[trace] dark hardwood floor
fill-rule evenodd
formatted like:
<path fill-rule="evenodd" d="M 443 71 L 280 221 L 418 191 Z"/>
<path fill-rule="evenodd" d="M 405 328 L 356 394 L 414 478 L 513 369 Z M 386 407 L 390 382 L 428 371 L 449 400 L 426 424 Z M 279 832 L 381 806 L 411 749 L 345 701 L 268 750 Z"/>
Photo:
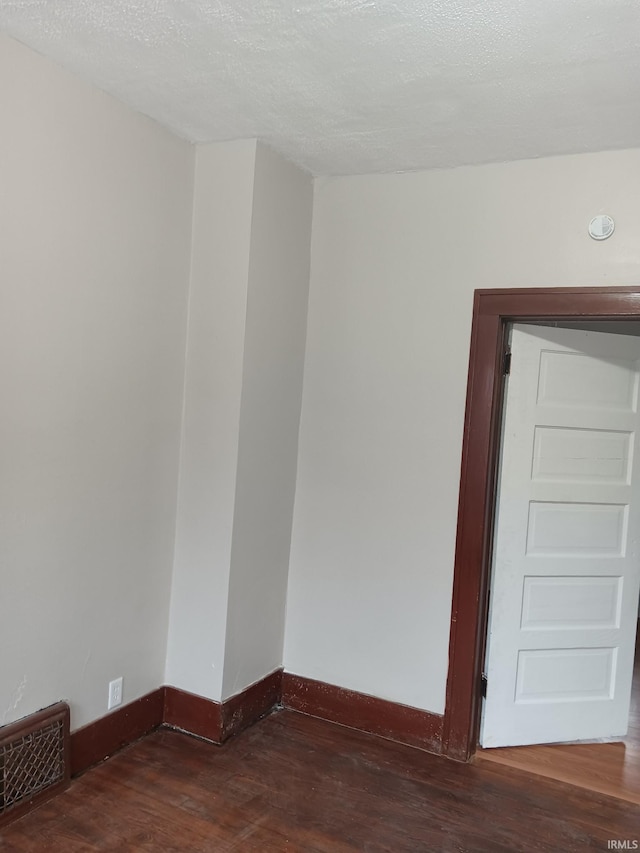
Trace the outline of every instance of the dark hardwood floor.
<path fill-rule="evenodd" d="M 640 840 L 640 807 L 494 764 L 458 764 L 414 749 L 288 711 L 278 711 L 221 748 L 166 729 L 160 729 L 73 781 L 65 793 L 0 831 L 0 851 L 164 851 L 380 851 L 416 853 L 424 851 L 513 853 L 517 851 L 606 851 L 609 839 Z"/>

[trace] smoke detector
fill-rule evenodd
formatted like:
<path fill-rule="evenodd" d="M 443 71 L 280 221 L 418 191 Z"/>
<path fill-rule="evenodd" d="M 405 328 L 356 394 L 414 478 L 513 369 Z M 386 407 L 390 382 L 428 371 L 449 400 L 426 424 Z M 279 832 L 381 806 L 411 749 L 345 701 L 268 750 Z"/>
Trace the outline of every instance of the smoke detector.
<path fill-rule="evenodd" d="M 615 226 L 613 218 L 605 214 L 601 214 L 594 217 L 590 222 L 588 228 L 589 235 L 595 240 L 605 240 L 613 234 Z"/>

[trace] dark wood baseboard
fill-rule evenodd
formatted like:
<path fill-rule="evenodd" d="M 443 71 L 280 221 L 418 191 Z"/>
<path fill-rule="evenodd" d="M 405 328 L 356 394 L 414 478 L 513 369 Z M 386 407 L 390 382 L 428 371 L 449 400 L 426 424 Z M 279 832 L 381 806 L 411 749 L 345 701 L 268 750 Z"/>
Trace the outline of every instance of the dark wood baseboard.
<path fill-rule="evenodd" d="M 439 754 L 442 747 L 443 716 L 282 671 L 279 669 L 222 703 L 170 686 L 162 687 L 76 731 L 71 734 L 71 775 L 76 776 L 115 752 L 162 725 L 182 730 L 212 742 L 220 744 L 244 730 L 282 704 L 286 708 Z"/>
<path fill-rule="evenodd" d="M 282 683 L 282 703 L 284 707 L 345 726 L 374 734 L 385 738 L 440 754 L 442 747 L 443 716 L 300 676 L 284 673 Z"/>
<path fill-rule="evenodd" d="M 71 776 L 78 775 L 124 746 L 133 742 L 161 725 L 163 721 L 164 688 L 159 688 L 127 705 L 73 732 L 71 736 Z"/>
<path fill-rule="evenodd" d="M 280 703 L 282 676 L 280 668 L 235 696 L 221 703 L 170 686 L 162 687 L 107 715 L 71 733 L 71 775 L 76 776 L 115 752 L 164 724 L 217 743 L 222 743 L 269 713 Z"/>
<path fill-rule="evenodd" d="M 241 692 L 221 703 L 169 686 L 165 687 L 164 712 L 163 724 L 198 736 L 215 743 L 222 743 L 251 725 L 279 705 L 281 697 L 282 670 L 278 669 Z"/>
<path fill-rule="evenodd" d="M 222 714 L 221 743 L 247 728 L 279 706 L 281 702 L 283 673 L 282 669 L 278 669 L 258 682 L 250 686 L 240 693 L 222 702 Z"/>
<path fill-rule="evenodd" d="M 219 702 L 167 685 L 164 689 L 164 706 L 163 723 L 167 726 L 178 729 L 216 743 L 221 743 L 222 721 L 222 706 Z"/>

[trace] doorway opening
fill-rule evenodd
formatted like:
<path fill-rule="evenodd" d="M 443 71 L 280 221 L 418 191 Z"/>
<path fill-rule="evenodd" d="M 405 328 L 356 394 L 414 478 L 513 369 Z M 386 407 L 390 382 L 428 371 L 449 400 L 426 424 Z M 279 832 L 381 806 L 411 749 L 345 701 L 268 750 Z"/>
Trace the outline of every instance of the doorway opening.
<path fill-rule="evenodd" d="M 489 686 L 483 702 L 478 760 L 519 769 L 640 804 L 640 741 L 634 720 L 633 671 L 637 635 L 640 516 L 640 470 L 635 449 L 640 431 L 637 395 L 640 354 L 640 322 L 568 321 L 513 325 L 510 338 L 511 362 L 505 385 L 485 666 Z M 640 670 L 635 670 L 635 693 L 640 694 Z"/>
<path fill-rule="evenodd" d="M 443 754 L 465 762 L 475 753 L 478 740 L 482 685 L 481 680 L 487 629 L 487 594 L 493 542 L 493 520 L 499 447 L 503 380 L 503 362 L 508 324 L 515 322 L 559 322 L 579 319 L 617 322 L 640 318 L 640 288 L 564 288 L 501 290 L 480 290 L 475 292 L 462 462 L 454 579 L 447 695 L 443 729 Z"/>

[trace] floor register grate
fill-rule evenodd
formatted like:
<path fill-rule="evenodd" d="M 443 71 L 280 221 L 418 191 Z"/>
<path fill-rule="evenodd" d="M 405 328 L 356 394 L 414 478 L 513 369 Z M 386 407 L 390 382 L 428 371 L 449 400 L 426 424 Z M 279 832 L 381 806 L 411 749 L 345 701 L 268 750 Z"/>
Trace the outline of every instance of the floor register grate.
<path fill-rule="evenodd" d="M 68 785 L 70 777 L 69 705 L 61 702 L 9 725 L 0 728 L 0 826 L 24 813 L 60 791 Z"/>

